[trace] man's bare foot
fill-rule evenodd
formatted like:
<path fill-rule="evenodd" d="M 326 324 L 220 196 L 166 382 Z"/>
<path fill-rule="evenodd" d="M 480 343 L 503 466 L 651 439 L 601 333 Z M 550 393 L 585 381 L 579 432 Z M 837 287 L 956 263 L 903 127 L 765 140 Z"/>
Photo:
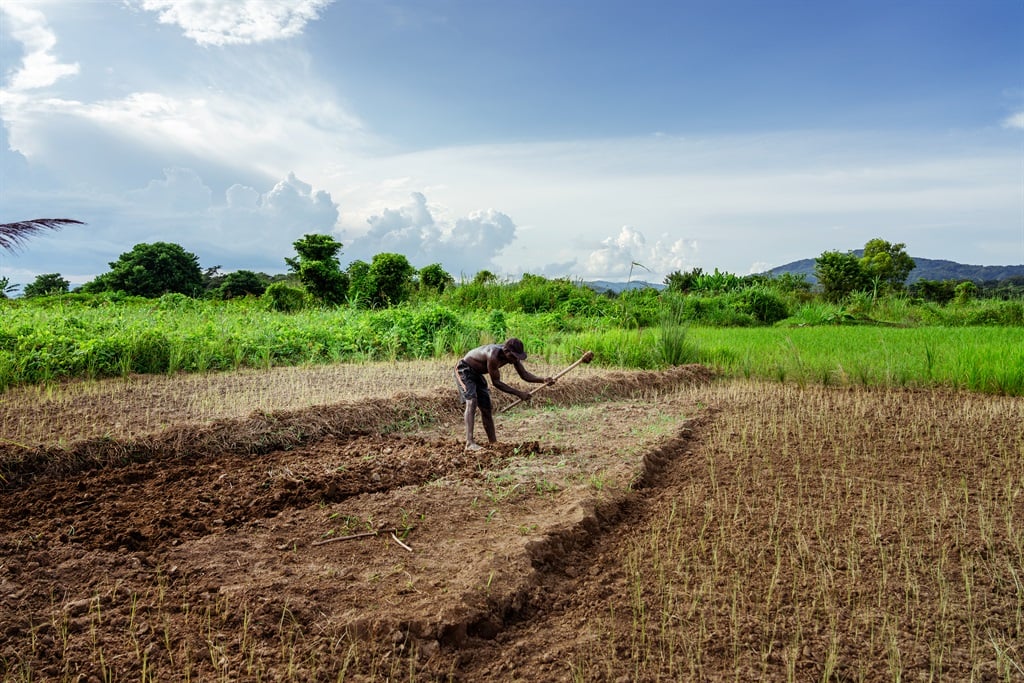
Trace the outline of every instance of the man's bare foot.
<path fill-rule="evenodd" d="M 465 448 L 466 451 L 475 452 L 485 450 L 484 447 L 476 443 L 468 443 Z"/>

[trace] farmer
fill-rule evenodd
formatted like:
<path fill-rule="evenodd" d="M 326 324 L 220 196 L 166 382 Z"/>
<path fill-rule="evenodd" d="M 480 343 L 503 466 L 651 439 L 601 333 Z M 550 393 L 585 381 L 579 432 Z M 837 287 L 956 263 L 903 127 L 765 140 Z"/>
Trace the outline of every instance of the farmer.
<path fill-rule="evenodd" d="M 497 442 L 492 412 L 492 402 L 486 379 L 488 374 L 494 386 L 525 401 L 530 400 L 531 394 L 511 386 L 501 380 L 500 368 L 511 363 L 523 381 L 533 383 L 553 384 L 555 379 L 535 376 L 526 370 L 522 363 L 527 357 L 522 341 L 517 338 L 510 338 L 502 344 L 483 345 L 468 352 L 458 363 L 455 370 L 455 379 L 461 399 L 465 405 L 466 450 L 477 451 L 484 449 L 473 440 L 475 412 L 479 408 L 482 422 L 490 443 Z"/>

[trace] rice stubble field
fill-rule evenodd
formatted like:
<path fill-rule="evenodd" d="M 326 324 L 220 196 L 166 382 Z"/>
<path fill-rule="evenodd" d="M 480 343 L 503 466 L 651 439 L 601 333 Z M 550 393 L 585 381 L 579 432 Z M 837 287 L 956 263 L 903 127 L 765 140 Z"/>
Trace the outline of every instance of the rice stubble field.
<path fill-rule="evenodd" d="M 465 454 L 449 363 L 430 361 L 117 380 L 12 389 L 0 397 L 0 670 L 3 680 L 456 680 L 460 681 L 847 680 L 1020 680 L 1024 675 L 1024 412 L 1020 399 L 952 391 L 801 385 L 717 378 L 701 365 L 656 372 L 619 372 L 584 367 L 497 419 L 500 444 L 481 454 Z"/>

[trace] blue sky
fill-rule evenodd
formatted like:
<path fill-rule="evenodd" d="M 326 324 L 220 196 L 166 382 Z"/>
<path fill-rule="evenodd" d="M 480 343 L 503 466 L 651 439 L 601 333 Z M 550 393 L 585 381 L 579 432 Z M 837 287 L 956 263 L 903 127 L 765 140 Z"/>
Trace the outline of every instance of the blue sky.
<path fill-rule="evenodd" d="M 527 273 L 588 279 L 662 279 L 670 272 L 698 267 L 747 274 L 834 250 L 855 250 L 874 237 L 905 243 L 910 255 L 986 265 L 1024 264 L 1024 4 L 1019 0 L 839 1 L 369 0 L 38 0 L 5 0 L 0 9 L 0 223 L 39 217 L 72 217 L 89 223 L 34 238 L 16 253 L 0 252 L 0 275 L 23 285 L 43 273 L 59 272 L 76 285 L 92 279 L 138 242 L 173 241 L 199 256 L 201 266 L 283 273 L 294 241 L 307 233 L 330 233 L 343 243 L 342 264 L 384 251 L 404 253 L 417 268 L 438 261 L 458 278 L 485 268 L 512 278 Z"/>

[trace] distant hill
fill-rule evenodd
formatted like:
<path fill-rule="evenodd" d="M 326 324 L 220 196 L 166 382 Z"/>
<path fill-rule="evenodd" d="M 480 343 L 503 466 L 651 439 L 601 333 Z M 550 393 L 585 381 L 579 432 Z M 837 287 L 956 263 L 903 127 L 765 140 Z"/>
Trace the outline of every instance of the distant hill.
<path fill-rule="evenodd" d="M 907 285 L 922 279 L 935 281 L 952 280 L 970 280 L 978 283 L 1004 280 L 1016 277 L 1024 277 L 1024 265 L 993 266 L 968 265 L 946 260 L 930 259 L 913 257 L 916 265 L 908 277 Z M 641 281 L 619 282 L 600 280 L 582 282 L 582 284 L 599 293 L 611 292 L 617 294 L 627 290 L 651 288 L 665 290 L 666 284 Z M 776 276 L 786 273 L 805 275 L 809 282 L 816 283 L 818 279 L 814 276 L 815 258 L 795 261 L 766 271 L 768 275 Z M 853 253 L 858 256 L 863 255 L 863 250 L 854 250 Z"/>
<path fill-rule="evenodd" d="M 583 284 L 589 288 L 600 294 L 610 291 L 616 294 L 626 290 L 630 290 L 652 288 L 659 290 L 666 288 L 664 284 L 649 283 L 644 281 L 616 282 L 600 280 L 583 282 Z"/>
<path fill-rule="evenodd" d="M 951 280 L 969 280 L 979 283 L 989 281 L 995 281 L 1024 276 L 1024 265 L 992 266 L 967 265 L 947 260 L 941 260 L 912 257 L 916 265 L 908 276 L 907 285 L 921 279 L 934 281 Z M 809 282 L 816 283 L 817 281 L 814 275 L 815 259 L 804 259 L 779 266 L 766 272 L 774 276 L 785 273 L 804 274 Z M 856 250 L 852 252 L 858 256 L 863 255 L 863 250 Z"/>

